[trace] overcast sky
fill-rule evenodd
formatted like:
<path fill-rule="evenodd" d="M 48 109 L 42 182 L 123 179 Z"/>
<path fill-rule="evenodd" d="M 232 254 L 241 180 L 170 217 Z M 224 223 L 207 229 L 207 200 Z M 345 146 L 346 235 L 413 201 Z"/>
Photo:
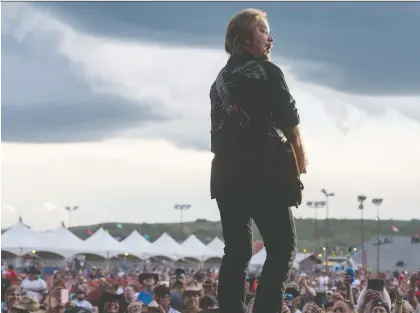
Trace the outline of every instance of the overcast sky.
<path fill-rule="evenodd" d="M 2 228 L 15 223 L 19 214 L 27 224 L 39 229 L 52 228 L 69 219 L 63 206 L 77 204 L 80 208 L 72 217 L 72 225 L 108 222 L 166 222 L 179 220 L 179 213 L 173 209 L 174 204 L 185 203 L 193 205 L 184 215 L 186 220 L 201 218 L 219 220 L 216 203 L 209 198 L 210 144 L 209 87 L 228 57 L 223 50 L 224 29 L 231 15 L 246 7 L 258 7 L 268 12 L 275 41 L 273 59 L 284 71 L 291 91 L 298 103 L 310 164 L 305 180 L 304 201 L 323 200 L 319 189 L 325 188 L 337 194 L 331 201 L 330 215 L 335 218 L 358 218 L 357 195 L 361 193 L 371 197 L 384 197 L 381 218 L 407 219 L 419 218 L 420 154 L 420 46 L 415 29 L 420 29 L 420 3 L 377 3 L 373 2 L 321 3 L 232 3 L 210 2 L 202 3 L 76 2 L 2 3 L 2 127 Z M 313 210 L 303 206 L 296 211 L 297 217 L 313 217 Z M 369 202 L 364 215 L 375 219 L 376 211 Z"/>

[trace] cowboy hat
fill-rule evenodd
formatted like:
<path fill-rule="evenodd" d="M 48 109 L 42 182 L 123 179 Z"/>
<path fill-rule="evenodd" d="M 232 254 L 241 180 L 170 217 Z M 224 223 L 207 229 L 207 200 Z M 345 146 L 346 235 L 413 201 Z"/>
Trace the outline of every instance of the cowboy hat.
<path fill-rule="evenodd" d="M 203 283 L 203 287 L 214 287 L 215 283 L 212 281 L 214 280 L 208 279 Z"/>
<path fill-rule="evenodd" d="M 27 296 L 23 296 L 20 303 L 16 306 L 12 307 L 17 311 L 20 312 L 24 311 L 27 312 L 43 312 L 41 309 L 40 303 L 35 299 Z"/>
<path fill-rule="evenodd" d="M 32 266 L 28 268 L 25 271 L 26 274 L 40 274 L 40 272 L 36 267 Z"/>
<path fill-rule="evenodd" d="M 183 296 L 192 295 L 201 295 L 203 288 L 202 284 L 198 283 L 190 282 L 184 287 Z"/>
<path fill-rule="evenodd" d="M 192 282 L 188 283 L 184 288 L 184 291 L 192 291 L 201 292 L 203 288 L 203 285 L 201 283 Z"/>
<path fill-rule="evenodd" d="M 145 306 L 142 308 L 142 312 L 147 313 L 165 313 L 164 309 L 161 307 L 160 306 L 156 307 Z"/>
<path fill-rule="evenodd" d="M 142 312 L 149 313 L 165 313 L 164 309 L 160 306 L 159 305 L 154 299 L 148 306 L 144 306 L 142 310 Z"/>
<path fill-rule="evenodd" d="M 113 290 L 109 289 L 105 289 L 107 290 L 104 290 L 100 298 L 99 302 L 102 304 L 109 301 L 114 301 L 114 300 L 122 302 L 125 301 L 124 295 L 122 294 L 118 294 Z"/>
<path fill-rule="evenodd" d="M 169 287 L 165 285 L 159 285 L 154 288 L 153 292 L 156 297 L 162 297 L 171 296 L 171 291 Z"/>
<path fill-rule="evenodd" d="M 145 273 L 141 273 L 138 277 L 138 281 L 142 284 L 143 284 L 143 281 L 150 278 L 153 278 L 155 282 L 155 285 L 159 280 L 159 275 L 155 273 L 149 272 L 143 272 Z"/>
<path fill-rule="evenodd" d="M 121 309 L 125 304 L 125 298 L 123 294 L 117 294 L 114 290 L 106 288 L 103 292 L 99 300 L 98 307 L 98 311 L 100 312 L 104 312 L 105 303 L 111 301 L 118 301 Z"/>

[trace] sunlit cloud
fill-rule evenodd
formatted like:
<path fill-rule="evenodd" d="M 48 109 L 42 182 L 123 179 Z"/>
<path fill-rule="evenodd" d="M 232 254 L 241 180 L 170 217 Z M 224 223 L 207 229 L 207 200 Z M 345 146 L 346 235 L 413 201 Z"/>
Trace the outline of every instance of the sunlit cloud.
<path fill-rule="evenodd" d="M 2 207 L 3 209 L 13 212 L 17 212 L 16 210 L 12 205 L 8 204 L 3 204 Z"/>

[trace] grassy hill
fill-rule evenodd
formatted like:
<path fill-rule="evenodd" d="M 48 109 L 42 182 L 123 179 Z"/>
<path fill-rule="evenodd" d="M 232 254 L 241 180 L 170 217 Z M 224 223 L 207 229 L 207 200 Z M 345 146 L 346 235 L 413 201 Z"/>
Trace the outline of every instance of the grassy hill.
<path fill-rule="evenodd" d="M 206 244 L 216 236 L 222 239 L 222 234 L 220 221 L 215 222 L 203 219 L 199 219 L 193 222 L 185 222 L 183 226 L 183 234 L 179 223 L 153 224 L 141 223 L 143 224 L 125 223 L 106 223 L 94 225 L 71 227 L 71 231 L 81 238 L 85 239 L 102 226 L 105 229 L 113 236 L 119 238 L 126 238 L 134 229 L 147 237 L 151 241 L 156 240 L 162 233 L 166 232 L 176 240 L 180 242 L 193 233 Z M 347 248 L 349 245 L 358 246 L 360 242 L 360 220 L 355 220 L 331 219 L 329 221 L 330 247 L 340 247 Z M 392 225 L 399 229 L 398 235 L 405 236 L 410 236 L 416 233 L 420 232 L 420 220 L 403 221 L 391 220 L 381 220 L 381 235 L 391 237 L 395 234 L 391 230 Z M 314 231 L 315 225 L 313 219 L 295 219 L 298 236 L 298 247 L 300 251 L 305 248 L 312 252 L 314 244 Z M 367 241 L 376 237 L 376 221 L 372 220 L 364 220 L 365 240 Z M 324 243 L 325 220 L 319 220 L 318 223 L 320 247 Z M 254 226 L 254 240 L 261 239 L 258 229 Z"/>

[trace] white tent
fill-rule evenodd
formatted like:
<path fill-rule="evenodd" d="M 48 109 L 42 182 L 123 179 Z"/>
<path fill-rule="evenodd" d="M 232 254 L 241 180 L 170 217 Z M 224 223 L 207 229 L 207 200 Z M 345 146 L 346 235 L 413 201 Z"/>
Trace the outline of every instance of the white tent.
<path fill-rule="evenodd" d="M 103 228 L 99 228 L 92 236 L 85 240 L 85 244 L 82 250 L 81 248 L 79 254 L 88 253 L 96 254 L 101 256 L 105 258 L 110 258 L 121 254 L 128 253 L 134 255 L 136 254 L 132 251 L 127 251 L 123 245 L 106 232 L 105 232 Z"/>
<path fill-rule="evenodd" d="M 193 234 L 191 234 L 181 245 L 187 253 L 191 254 L 192 256 L 201 260 L 205 254 L 206 249 L 206 245 Z"/>
<path fill-rule="evenodd" d="M 9 228 L 6 232 L 1 235 L 1 246 L 2 250 L 18 255 L 23 255 L 28 253 L 33 250 L 47 251 L 51 251 L 49 248 L 50 245 L 48 241 L 43 241 L 39 239 L 38 233 L 34 231 L 27 226 L 21 222 L 18 223 Z"/>
<path fill-rule="evenodd" d="M 257 253 L 252 257 L 250 262 L 250 266 L 263 266 L 266 259 L 266 251 L 265 246 L 262 250 Z M 311 255 L 312 254 L 306 253 L 297 253 L 293 263 L 293 267 L 299 269 L 300 262 L 302 261 Z"/>
<path fill-rule="evenodd" d="M 206 248 L 203 254 L 205 258 L 206 259 L 218 257 L 216 258 L 222 258 L 224 254 L 224 249 L 225 245 L 224 242 L 217 237 L 215 237 L 206 247 Z"/>
<path fill-rule="evenodd" d="M 257 253 L 253 255 L 250 261 L 250 266 L 261 266 L 264 264 L 266 257 L 266 251 L 265 247 L 262 249 Z"/>
<path fill-rule="evenodd" d="M 188 255 L 182 246 L 166 233 L 163 233 L 157 240 L 152 243 L 152 249 L 151 256 L 164 256 L 174 260 L 188 256 Z"/>
<path fill-rule="evenodd" d="M 70 257 L 77 254 L 81 251 L 85 251 L 86 242 L 81 239 L 74 234 L 66 228 L 61 226 L 57 228 L 50 231 L 41 232 L 37 233 L 38 240 L 44 240 L 50 244 L 50 251 L 57 253 L 66 257 Z"/>
<path fill-rule="evenodd" d="M 134 230 L 133 232 L 122 241 L 121 240 L 121 244 L 127 251 L 132 250 L 135 254 L 137 256 L 143 259 L 145 259 L 150 256 L 153 251 L 152 248 L 152 243 L 151 243 L 140 234 L 136 231 Z"/>

